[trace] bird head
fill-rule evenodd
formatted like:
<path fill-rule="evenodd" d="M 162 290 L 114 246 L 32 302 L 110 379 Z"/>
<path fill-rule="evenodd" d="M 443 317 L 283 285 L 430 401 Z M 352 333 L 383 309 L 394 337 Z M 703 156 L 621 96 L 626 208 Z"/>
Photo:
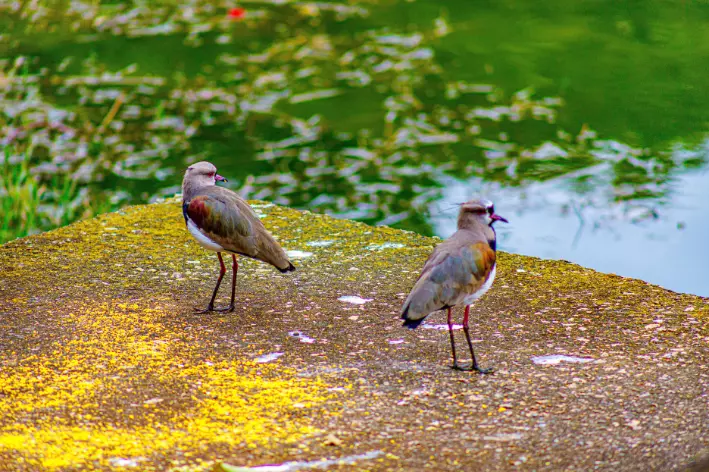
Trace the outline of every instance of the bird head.
<path fill-rule="evenodd" d="M 183 183 L 183 191 L 185 187 L 197 188 L 214 185 L 218 182 L 222 181 L 226 182 L 228 180 L 218 174 L 215 166 L 209 162 L 205 161 L 201 161 L 189 166 L 185 172 Z"/>
<path fill-rule="evenodd" d="M 475 224 L 481 224 L 492 227 L 495 222 L 500 221 L 508 224 L 508 220 L 503 217 L 496 214 L 494 209 L 494 205 L 491 201 L 483 199 L 475 199 L 461 204 L 458 220 L 458 228 L 461 229 L 470 227 Z"/>

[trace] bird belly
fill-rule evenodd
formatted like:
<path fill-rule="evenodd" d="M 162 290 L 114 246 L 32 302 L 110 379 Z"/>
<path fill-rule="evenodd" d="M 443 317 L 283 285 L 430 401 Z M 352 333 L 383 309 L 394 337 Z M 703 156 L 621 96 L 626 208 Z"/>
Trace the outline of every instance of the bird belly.
<path fill-rule="evenodd" d="M 484 284 L 478 290 L 472 294 L 466 296 L 463 300 L 463 304 L 467 305 L 471 304 L 478 299 L 484 295 L 491 287 L 494 281 L 496 273 L 496 264 L 493 268 Z"/>
<path fill-rule="evenodd" d="M 192 236 L 194 237 L 201 246 L 209 250 L 219 252 L 223 252 L 224 248 L 202 233 L 192 220 L 188 218 L 187 223 L 187 227 Z"/>

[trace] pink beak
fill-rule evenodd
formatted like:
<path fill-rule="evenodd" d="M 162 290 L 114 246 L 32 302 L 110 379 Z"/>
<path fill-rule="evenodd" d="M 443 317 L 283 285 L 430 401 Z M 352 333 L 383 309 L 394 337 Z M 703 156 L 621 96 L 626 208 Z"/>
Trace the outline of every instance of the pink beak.
<path fill-rule="evenodd" d="M 228 182 L 228 180 L 222 176 L 218 174 L 215 174 L 215 181 L 222 182 L 220 181 L 227 182 Z"/>
<path fill-rule="evenodd" d="M 505 218 L 493 213 L 494 214 L 490 215 L 492 222 L 499 221 L 501 221 L 505 223 L 509 223 L 507 219 L 505 219 Z"/>

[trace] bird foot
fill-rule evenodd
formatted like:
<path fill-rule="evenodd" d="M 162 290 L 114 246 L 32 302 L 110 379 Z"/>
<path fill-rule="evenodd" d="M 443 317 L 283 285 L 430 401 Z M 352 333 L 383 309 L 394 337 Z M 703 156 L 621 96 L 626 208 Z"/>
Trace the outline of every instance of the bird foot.
<path fill-rule="evenodd" d="M 221 308 L 214 308 L 214 306 L 210 305 L 205 309 L 194 308 L 195 313 L 198 314 L 203 314 L 213 312 L 233 312 L 235 308 L 235 305 L 231 305 L 227 307 Z"/>
<path fill-rule="evenodd" d="M 474 370 L 481 374 L 492 374 L 495 372 L 494 368 L 486 368 L 484 369 L 476 366 L 472 368 Z"/>
<path fill-rule="evenodd" d="M 490 374 L 494 373 L 494 368 L 483 369 L 476 365 L 464 366 L 461 365 L 456 362 L 450 367 L 454 370 L 463 371 L 468 372 L 475 371 L 481 374 Z"/>
<path fill-rule="evenodd" d="M 217 308 L 213 309 L 213 311 L 220 312 L 233 312 L 235 308 L 235 304 L 234 306 L 233 304 L 226 307 L 221 308 Z"/>

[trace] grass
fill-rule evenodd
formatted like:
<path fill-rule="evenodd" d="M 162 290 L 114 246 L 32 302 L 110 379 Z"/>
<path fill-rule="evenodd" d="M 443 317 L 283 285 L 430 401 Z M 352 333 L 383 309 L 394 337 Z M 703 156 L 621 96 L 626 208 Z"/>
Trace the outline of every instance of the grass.
<path fill-rule="evenodd" d="M 0 183 L 0 209 L 1 215 L 0 242 L 3 242 L 37 232 L 41 230 L 38 220 L 38 212 L 41 202 L 41 193 L 40 186 L 30 173 L 26 162 L 12 165 L 8 162 L 9 152 L 5 148 Z"/>
<path fill-rule="evenodd" d="M 3 149 L 0 165 L 0 243 L 66 225 L 82 218 L 88 217 L 115 209 L 108 199 L 91 198 L 89 189 L 80 186 L 77 180 L 66 174 L 55 174 L 48 178 L 42 178 L 32 172 L 30 163 L 31 149 L 22 154 L 20 162 L 14 162 L 12 155 L 13 146 L 10 144 Z"/>

